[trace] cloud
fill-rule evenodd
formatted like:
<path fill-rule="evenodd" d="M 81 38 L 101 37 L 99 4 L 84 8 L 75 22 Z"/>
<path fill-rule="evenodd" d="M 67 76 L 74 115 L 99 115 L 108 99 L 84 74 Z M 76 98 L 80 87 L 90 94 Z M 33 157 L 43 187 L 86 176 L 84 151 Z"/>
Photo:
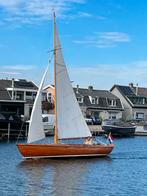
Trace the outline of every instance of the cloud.
<path fill-rule="evenodd" d="M 3 78 L 12 78 L 12 74 L 13 76 L 13 78 L 23 78 L 35 81 L 35 82 L 40 83 L 41 78 L 43 74 L 43 72 L 45 68 L 44 69 L 40 69 L 43 67 L 39 67 L 34 65 L 24 65 L 26 64 L 22 65 L 18 64 L 19 65 L 0 65 L 0 77 Z"/>
<path fill-rule="evenodd" d="M 85 45 L 101 48 L 105 48 L 116 47 L 118 43 L 130 42 L 131 40 L 128 34 L 121 32 L 96 32 L 92 35 L 94 36 L 88 36 L 86 37 L 82 40 L 75 40 L 72 42 L 79 44 L 87 44 Z"/>
<path fill-rule="evenodd" d="M 58 17 L 65 17 L 64 13 L 72 9 L 73 5 L 78 4 L 84 3 L 86 1 L 84 0 L 27 0 L 29 1 L 23 0 L 8 0 L 10 1 L 4 0 L 0 0 L 0 10 L 2 11 L 1 16 L 4 22 L 13 21 L 24 23 L 32 23 L 45 20 L 49 20 L 49 19 L 52 15 L 53 10 L 55 10 Z M 81 12 L 81 15 L 88 17 L 88 14 L 85 13 L 85 14 Z"/>
<path fill-rule="evenodd" d="M 31 65 L 6 65 L 4 66 L 0 66 L 1 69 L 10 70 L 14 70 L 25 71 L 34 69 L 35 66 Z"/>
<path fill-rule="evenodd" d="M 105 40 L 109 40 L 113 42 L 129 42 L 130 40 L 129 36 L 127 34 L 120 32 L 103 32 L 101 33 L 97 33 L 98 37 L 99 35 L 101 39 Z"/>
<path fill-rule="evenodd" d="M 99 20 L 105 20 L 107 18 L 103 16 L 96 16 L 96 19 Z"/>
<path fill-rule="evenodd" d="M 110 89 L 114 84 L 127 85 L 131 82 L 135 84 L 139 83 L 139 86 L 146 86 L 147 88 L 147 80 L 146 76 L 147 70 L 147 60 L 132 62 L 131 62 L 127 64 L 117 64 L 119 65 L 113 64 L 104 64 L 92 65 L 84 67 L 79 66 L 75 68 L 71 68 L 69 73 L 70 73 L 70 79 L 76 82 L 74 85 L 78 84 L 84 87 L 91 85 L 98 89 Z"/>
<path fill-rule="evenodd" d="M 22 73 L 16 72 L 0 72 L 0 74 L 9 75 L 20 75 Z"/>
<path fill-rule="evenodd" d="M 76 12 L 78 13 L 68 15 L 68 17 L 65 16 L 66 19 L 69 20 L 73 20 L 79 18 L 88 18 L 86 19 L 91 18 L 94 16 L 90 13 L 86 12 Z"/>
<path fill-rule="evenodd" d="M 80 17 L 91 18 L 93 16 L 89 13 L 85 12 L 78 12 L 77 16 Z"/>

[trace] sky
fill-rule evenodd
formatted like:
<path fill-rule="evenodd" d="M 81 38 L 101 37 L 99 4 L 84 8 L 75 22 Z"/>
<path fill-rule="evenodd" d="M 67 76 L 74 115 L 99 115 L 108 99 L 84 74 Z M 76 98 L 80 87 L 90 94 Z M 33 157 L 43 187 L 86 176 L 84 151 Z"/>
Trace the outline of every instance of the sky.
<path fill-rule="evenodd" d="M 71 81 L 73 81 L 73 86 L 79 85 L 80 87 L 87 88 L 90 84 L 96 89 L 104 89 L 109 90 L 114 84 L 127 85 L 131 82 L 143 87 L 147 87 L 147 14 L 147 0 L 57 0 L 0 0 L 0 78 L 18 78 L 31 80 L 38 84 L 51 56 L 49 51 L 53 49 L 52 43 L 53 35 L 53 19 L 52 15 L 53 9 L 56 13 L 57 21 L 57 26 L 65 61 L 68 69 Z M 49 71 L 46 83 L 53 83 L 53 66 L 51 65 Z"/>

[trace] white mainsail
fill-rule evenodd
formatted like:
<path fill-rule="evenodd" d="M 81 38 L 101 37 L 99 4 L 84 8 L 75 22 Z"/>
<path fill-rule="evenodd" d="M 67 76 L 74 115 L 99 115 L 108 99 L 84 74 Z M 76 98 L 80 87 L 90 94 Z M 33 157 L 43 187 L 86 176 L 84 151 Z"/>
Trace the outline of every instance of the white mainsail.
<path fill-rule="evenodd" d="M 44 127 L 43 129 L 42 114 L 42 91 L 43 85 L 48 68 L 47 66 L 47 69 L 46 69 L 40 84 L 35 100 L 32 111 L 29 125 L 28 138 L 27 143 L 31 143 L 45 138 Z"/>
<path fill-rule="evenodd" d="M 57 123 L 58 137 L 59 139 L 76 138 L 88 137 L 89 135 L 91 138 L 91 133 L 84 119 L 78 103 L 74 93 L 73 88 L 70 81 L 65 63 L 63 58 L 62 53 L 60 42 L 56 32 L 55 38 L 56 40 L 56 44 L 55 48 L 56 52 L 56 74 L 55 72 L 56 78 L 56 94 L 57 114 Z"/>

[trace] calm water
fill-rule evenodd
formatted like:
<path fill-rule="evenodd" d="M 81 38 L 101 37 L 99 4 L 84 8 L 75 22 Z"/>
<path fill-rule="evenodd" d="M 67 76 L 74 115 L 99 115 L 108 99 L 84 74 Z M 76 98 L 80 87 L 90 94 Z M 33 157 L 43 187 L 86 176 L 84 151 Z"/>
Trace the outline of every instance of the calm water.
<path fill-rule="evenodd" d="M 49 195 L 62 196 L 76 196 L 80 195 L 87 196 L 85 195 L 98 196 L 137 196 L 135 195 L 143 196 L 147 195 L 147 137 L 133 137 L 135 138 L 115 139 L 115 148 L 109 157 L 105 158 L 76 159 L 54 160 L 30 160 L 24 161 L 19 154 L 14 143 L 0 143 L 0 195 L 3 196 L 22 196 L 43 196 Z"/>

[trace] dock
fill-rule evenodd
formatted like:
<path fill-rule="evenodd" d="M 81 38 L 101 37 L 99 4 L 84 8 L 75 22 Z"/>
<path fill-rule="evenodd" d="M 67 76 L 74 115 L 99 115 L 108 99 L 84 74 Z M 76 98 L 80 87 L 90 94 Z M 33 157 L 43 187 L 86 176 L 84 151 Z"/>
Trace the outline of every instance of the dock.
<path fill-rule="evenodd" d="M 10 124 L 8 124 L 8 127 L 4 129 L 0 128 L 0 140 L 7 140 L 7 141 L 11 140 L 15 140 L 19 138 L 20 139 L 26 139 L 27 137 L 28 129 L 28 125 L 25 125 L 21 131 L 19 130 L 12 129 Z M 89 128 L 92 134 L 92 136 L 101 136 L 105 134 L 104 131 L 103 129 L 102 131 L 102 126 L 100 125 L 88 125 Z M 134 134 L 134 136 L 147 136 L 147 130 L 139 129 L 137 127 L 137 129 Z M 54 135 L 53 130 L 45 130 L 45 135 L 48 136 L 52 136 Z"/>
<path fill-rule="evenodd" d="M 147 136 L 147 131 L 136 131 L 134 135 L 137 136 Z"/>
<path fill-rule="evenodd" d="M 147 136 L 147 126 L 143 125 L 138 125 L 136 128 L 135 132 L 135 136 Z"/>
<path fill-rule="evenodd" d="M 89 128 L 93 136 L 100 136 L 104 134 L 104 130 L 102 130 L 102 126 L 100 125 L 88 125 Z"/>
<path fill-rule="evenodd" d="M 5 124 L 7 123 L 1 125 L 4 125 L 0 127 L 0 140 L 7 140 L 7 141 L 11 140 L 15 140 L 19 138 L 20 139 L 25 139 L 27 137 L 28 129 L 28 125 L 26 124 L 16 124 L 19 126 L 14 127 L 14 124 L 9 123 Z"/>

